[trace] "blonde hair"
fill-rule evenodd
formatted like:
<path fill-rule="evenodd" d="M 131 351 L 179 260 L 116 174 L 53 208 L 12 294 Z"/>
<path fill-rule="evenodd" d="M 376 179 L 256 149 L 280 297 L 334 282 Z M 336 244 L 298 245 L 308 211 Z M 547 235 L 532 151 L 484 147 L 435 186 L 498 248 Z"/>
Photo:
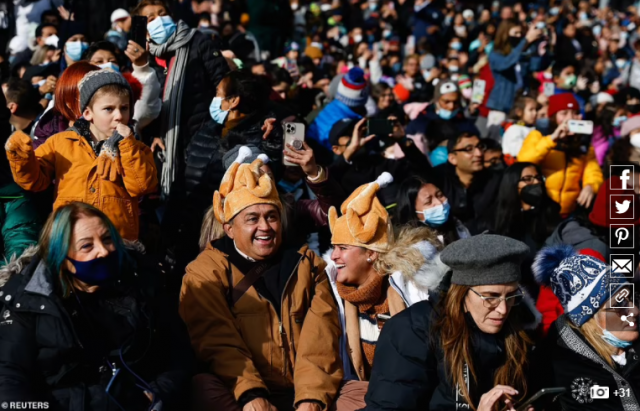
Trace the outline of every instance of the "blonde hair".
<path fill-rule="evenodd" d="M 616 353 L 615 348 L 602 339 L 603 332 L 596 319 L 597 313 L 595 315 L 580 327 L 575 326 L 574 324 L 568 321 L 569 326 L 583 335 L 591 347 L 597 352 L 599 356 L 609 364 L 609 366 L 614 367 L 612 356 Z"/>
<path fill-rule="evenodd" d="M 411 246 L 422 241 L 427 241 L 433 245 L 439 252 L 442 248 L 442 244 L 438 241 L 436 232 L 425 226 L 421 227 L 415 226 L 402 226 L 397 229 L 396 240 L 393 245 L 387 253 L 381 255 L 377 262 L 377 271 L 390 274 L 395 272 L 410 273 L 417 272 L 425 262 L 425 258 L 417 248 Z"/>

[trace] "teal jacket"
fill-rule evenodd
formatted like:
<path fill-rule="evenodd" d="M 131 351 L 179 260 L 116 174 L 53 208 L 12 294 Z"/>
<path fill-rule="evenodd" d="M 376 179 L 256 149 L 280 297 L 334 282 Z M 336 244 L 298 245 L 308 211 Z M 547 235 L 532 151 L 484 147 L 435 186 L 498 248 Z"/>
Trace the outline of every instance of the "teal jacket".
<path fill-rule="evenodd" d="M 31 245 L 37 244 L 42 222 L 33 200 L 28 193 L 23 190 L 15 183 L 10 183 L 0 187 L 0 230 L 2 246 L 2 259 L 0 259 L 0 266 L 4 266 L 14 255 L 17 257 L 21 256 L 24 250 Z"/>

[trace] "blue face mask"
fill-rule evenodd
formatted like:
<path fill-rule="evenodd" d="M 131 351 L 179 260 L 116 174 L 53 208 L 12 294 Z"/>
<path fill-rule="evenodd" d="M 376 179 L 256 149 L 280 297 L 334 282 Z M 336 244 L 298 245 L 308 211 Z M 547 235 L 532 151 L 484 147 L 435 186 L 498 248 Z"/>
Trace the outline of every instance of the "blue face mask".
<path fill-rule="evenodd" d="M 617 59 L 619 60 L 616 60 L 615 64 L 618 69 L 622 69 L 627 65 L 626 60 L 622 59 Z"/>
<path fill-rule="evenodd" d="M 451 111 L 441 108 L 439 108 L 437 113 L 439 117 L 443 119 L 444 120 L 449 120 L 457 115 L 458 111 L 458 109 Z"/>
<path fill-rule="evenodd" d="M 444 146 L 439 146 L 432 151 L 429 156 L 432 166 L 435 167 L 442 164 L 446 163 L 448 160 L 448 151 L 446 147 Z"/>
<path fill-rule="evenodd" d="M 118 275 L 120 267 L 117 253 L 113 252 L 106 257 L 98 258 L 88 261 L 77 261 L 67 257 L 74 267 L 77 272 L 73 275 L 79 280 L 86 284 L 96 286 L 102 285 L 108 282 Z"/>
<path fill-rule="evenodd" d="M 285 180 L 281 180 L 278 182 L 278 186 L 286 193 L 292 193 L 302 186 L 303 182 L 302 180 L 297 181 L 299 182 L 293 183 Z"/>
<path fill-rule="evenodd" d="M 627 120 L 627 116 L 622 116 L 614 118 L 613 122 L 613 126 L 616 127 L 621 127 L 622 123 L 626 121 Z"/>
<path fill-rule="evenodd" d="M 158 45 L 163 44 L 175 33 L 176 29 L 176 25 L 170 16 L 161 16 L 148 23 L 147 28 L 150 37 L 153 42 Z"/>
<path fill-rule="evenodd" d="M 469 51 L 471 51 L 475 50 L 479 48 L 481 44 L 481 42 L 479 39 L 475 39 L 477 40 L 472 41 L 469 46 Z"/>
<path fill-rule="evenodd" d="M 432 227 L 437 227 L 441 226 L 448 221 L 450 210 L 450 206 L 448 202 L 444 202 L 446 203 L 421 211 L 416 211 L 417 214 L 422 214 L 423 218 L 422 222 Z"/>
<path fill-rule="evenodd" d="M 397 62 L 393 64 L 392 69 L 395 74 L 399 74 L 402 69 L 402 64 L 401 62 Z"/>
<path fill-rule="evenodd" d="M 109 63 L 106 63 L 99 65 L 100 68 L 105 69 L 110 69 L 116 72 L 120 72 L 120 70 L 119 66 L 118 66 L 112 62 L 107 62 Z"/>
<path fill-rule="evenodd" d="M 592 32 L 595 37 L 600 37 L 600 36 L 602 32 L 602 27 L 600 26 L 595 26 L 592 28 Z"/>
<path fill-rule="evenodd" d="M 224 98 L 219 97 L 215 97 L 212 102 L 210 106 L 210 112 L 211 118 L 219 124 L 224 124 L 229 112 L 221 109 L 221 104 Z"/>
<path fill-rule="evenodd" d="M 603 334 L 601 337 L 604 341 L 613 346 L 619 348 L 625 349 L 631 346 L 632 342 L 622 340 L 618 338 L 609 331 L 605 329 L 603 329 Z"/>
<path fill-rule="evenodd" d="M 450 47 L 454 50 L 459 51 L 462 49 L 462 44 L 458 42 L 454 42 L 456 43 L 451 43 Z"/>
<path fill-rule="evenodd" d="M 88 49 L 89 45 L 85 42 L 76 41 L 74 42 L 67 42 L 65 47 L 66 51 L 66 55 L 74 62 L 80 61 L 83 53 Z"/>

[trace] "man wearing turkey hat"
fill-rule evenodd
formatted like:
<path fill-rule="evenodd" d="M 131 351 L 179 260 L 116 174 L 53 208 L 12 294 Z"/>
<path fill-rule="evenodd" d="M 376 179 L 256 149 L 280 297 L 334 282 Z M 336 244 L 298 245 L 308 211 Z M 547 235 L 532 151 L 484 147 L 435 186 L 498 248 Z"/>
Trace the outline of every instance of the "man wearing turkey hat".
<path fill-rule="evenodd" d="M 267 159 L 263 154 L 250 164 L 242 164 L 252 153 L 247 147 L 243 147 L 223 178 L 219 190 L 214 193 L 213 205 L 216 218 L 224 227 L 225 237 L 211 243 L 187 268 L 181 291 L 180 313 L 187 326 L 193 347 L 200 361 L 207 364 L 211 373 L 198 375 L 195 379 L 195 410 L 289 410 L 320 411 L 331 406 L 343 376 L 339 351 L 340 328 L 336 305 L 325 272 L 325 263 L 305 245 L 299 250 L 287 250 L 282 247 L 282 207 L 274 181 L 260 168 Z"/>

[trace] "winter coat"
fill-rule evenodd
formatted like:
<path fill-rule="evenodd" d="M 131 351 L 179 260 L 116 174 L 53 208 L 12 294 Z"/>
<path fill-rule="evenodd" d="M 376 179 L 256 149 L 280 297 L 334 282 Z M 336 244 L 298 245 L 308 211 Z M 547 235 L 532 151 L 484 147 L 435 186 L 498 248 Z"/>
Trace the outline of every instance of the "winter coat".
<path fill-rule="evenodd" d="M 478 172 L 469 188 L 465 188 L 460 181 L 453 165 L 448 162 L 437 167 L 433 171 L 435 185 L 443 192 L 451 206 L 451 215 L 456 217 L 468 228 L 470 233 L 474 235 L 484 231 L 484 225 L 488 223 L 496 207 L 494 207 L 502 177 L 502 173 L 497 173 L 490 170 L 485 170 Z"/>
<path fill-rule="evenodd" d="M 240 403 L 249 393 L 274 391 L 295 391 L 295 405 L 301 401 L 318 401 L 328 408 L 332 403 L 343 375 L 339 354 L 340 329 L 336 307 L 324 269 L 325 263 L 305 246 L 298 250 L 282 250 L 276 266 L 271 267 L 233 304 L 231 284 L 239 284 L 246 274 L 230 261 L 230 254 L 235 254 L 245 265 L 248 261 L 239 255 L 232 240 L 225 237 L 208 246 L 187 268 L 183 281 L 180 302 L 180 314 L 187 325 L 193 347 L 199 360 L 205 363 L 213 373 L 222 380 Z"/>
<path fill-rule="evenodd" d="M 511 110 L 515 97 L 518 86 L 522 87 L 524 81 L 518 80 L 518 76 L 525 73 L 519 74 L 516 68 L 521 58 L 523 52 L 528 45 L 527 41 L 523 38 L 517 46 L 506 56 L 505 56 L 494 49 L 489 56 L 489 63 L 495 82 L 486 106 L 491 109 L 507 113 Z"/>
<path fill-rule="evenodd" d="M 384 327 L 377 343 L 376 355 L 367 393 L 365 397 L 366 411 L 399 410 L 407 411 L 428 409 L 432 411 L 439 411 L 469 408 L 466 401 L 451 384 L 446 372 L 443 354 L 438 337 L 432 332 L 432 324 L 438 318 L 432 301 L 422 301 L 412 306 L 390 319 Z M 474 336 L 471 353 L 477 375 L 476 383 L 471 379 L 467 381 L 470 387 L 471 401 L 477 406 L 481 395 L 491 390 L 494 385 L 494 373 L 505 361 L 504 341 L 499 334 L 485 334 L 478 329 L 470 315 L 466 314 L 467 326 L 471 328 Z"/>
<path fill-rule="evenodd" d="M 596 159 L 593 147 L 589 148 L 587 153 L 578 157 L 567 158 L 566 152 L 555 150 L 557 143 L 548 136 L 544 137 L 539 131 L 533 130 L 524 142 L 518 158 L 519 162 L 529 162 L 539 165 L 546 179 L 546 188 L 551 199 L 561 205 L 561 214 L 570 214 L 576 207 L 578 197 L 582 188 L 587 185 L 591 186 L 596 194 L 603 182 L 603 176 L 599 165 Z"/>
<path fill-rule="evenodd" d="M 585 249 L 592 249 L 603 255 L 606 261 L 608 261 L 609 252 L 607 244 L 603 243 L 600 239 L 592 234 L 589 228 L 585 227 L 577 220 L 570 218 L 564 220 L 559 224 L 551 235 L 545 242 L 545 246 L 551 246 L 563 244 L 568 244 L 578 251 Z"/>
<path fill-rule="evenodd" d="M 136 383 L 146 386 L 163 402 L 163 410 L 180 409 L 188 390 L 193 370 L 193 359 L 184 325 L 163 295 L 162 275 L 156 262 L 139 253 L 130 253 L 135 259 L 131 269 L 121 270 L 119 281 L 112 286 L 102 287 L 93 294 L 73 293 L 66 299 L 61 297 L 58 276 L 52 274 L 37 254 L 37 247 L 30 247 L 23 255 L 0 270 L 0 295 L 2 299 L 0 325 L 0 402 L 48 401 L 52 410 L 76 411 L 116 409 L 115 405 L 105 394 L 106 387 L 112 376 L 112 371 L 106 367 L 107 362 L 115 364 L 120 371 L 119 381 L 123 384 L 122 388 L 133 395 L 123 403 L 124 409 L 146 409 L 150 404 Z M 123 333 L 114 341 L 100 343 L 90 336 L 96 333 L 93 318 L 84 309 L 88 301 L 94 301 L 102 318 L 110 318 L 113 323 L 122 325 Z M 133 373 L 137 374 L 145 382 L 135 379 Z"/>
<path fill-rule="evenodd" d="M 331 144 L 329 141 L 329 134 L 334 124 L 343 119 L 349 119 L 360 120 L 362 116 L 354 112 L 350 107 L 338 100 L 333 100 L 321 111 L 307 130 L 307 137 L 313 139 L 329 150 L 331 150 Z"/>
<path fill-rule="evenodd" d="M 161 114 L 162 102 L 160 94 L 162 90 L 160 83 L 154 69 L 148 64 L 141 66 L 133 65 L 132 75 L 140 82 L 143 87 L 141 96 L 134 104 L 133 118 L 136 122 L 136 130 L 138 132 L 147 126 Z"/>
<path fill-rule="evenodd" d="M 12 182 L 0 188 L 0 227 L 1 238 L 3 245 L 3 256 L 0 266 L 6 265 L 7 261 L 20 256 L 28 247 L 37 243 L 39 234 L 42 224 L 42 220 L 39 215 L 37 208 L 31 195 L 23 190 L 16 184 Z"/>
<path fill-rule="evenodd" d="M 606 135 L 604 131 L 602 126 L 595 127 L 592 139 L 592 143 L 598 163 L 600 166 L 604 165 L 606 158 L 608 151 L 609 153 L 610 144 L 609 140 L 612 136 Z"/>
<path fill-rule="evenodd" d="M 340 183 L 345 193 L 351 193 L 361 186 L 375 180 L 382 172 L 389 172 L 394 178 L 394 182 L 386 187 L 380 190 L 378 196 L 383 205 L 388 205 L 396 202 L 398 188 L 405 179 L 413 175 L 419 175 L 425 178 L 430 175 L 432 169 L 425 155 L 421 153 L 413 143 L 400 148 L 405 156 L 401 159 L 388 159 L 377 153 L 366 154 L 363 150 L 361 158 L 354 156 L 351 163 L 347 163 L 341 155 L 329 168 L 331 176 Z"/>
<path fill-rule="evenodd" d="M 222 55 L 220 44 L 197 30 L 190 43 L 185 72 L 185 81 L 183 93 L 180 124 L 181 128 L 179 142 L 182 148 L 179 152 L 183 152 L 189 141 L 204 124 L 210 120 L 209 108 L 215 95 L 217 86 L 222 79 L 230 70 L 226 60 Z M 167 54 L 163 59 L 173 59 L 176 54 Z"/>
<path fill-rule="evenodd" d="M 133 240 L 138 238 L 139 219 L 138 212 L 138 197 L 154 192 L 157 187 L 157 175 L 152 152 L 145 144 L 131 137 L 123 140 L 118 144 L 123 173 L 115 182 L 100 178 L 97 174 L 98 157 L 86 138 L 82 137 L 74 128 L 49 138 L 27 160 L 7 150 L 12 173 L 17 184 L 27 191 L 44 191 L 55 179 L 56 185 L 56 199 L 54 205 L 54 210 L 71 202 L 77 201 L 91 204 L 105 213 L 113 223 L 123 238 Z M 24 140 L 30 138 L 23 133 L 18 132 Z"/>
<path fill-rule="evenodd" d="M 397 271 L 388 276 L 390 285 L 387 296 L 391 317 L 395 315 L 409 307 L 421 301 L 429 300 L 430 294 L 435 292 L 443 278 L 448 273 L 448 267 L 440 261 L 439 254 L 435 247 L 426 241 L 422 241 L 418 246 L 425 258 L 425 262 L 417 271 L 404 273 Z M 337 270 L 334 263 L 330 257 L 330 250 L 323 257 L 327 265 L 326 271 L 331 284 L 333 293 L 338 305 L 342 334 L 340 342 L 340 351 L 346 380 L 354 380 L 367 381 L 364 366 L 365 359 L 362 352 L 358 310 L 356 306 L 349 302 L 342 299 L 337 288 Z"/>
<path fill-rule="evenodd" d="M 621 366 L 614 362 L 614 367 L 609 366 L 607 362 L 601 358 L 581 333 L 569 325 L 569 320 L 563 314 L 551 328 L 549 333 L 543 344 L 536 348 L 541 370 L 539 377 L 544 382 L 544 386 L 553 387 L 565 387 L 567 391 L 558 398 L 562 411 L 628 411 L 640 409 L 640 341 L 636 340 L 634 344 L 626 350 L 626 366 Z M 609 399 L 591 399 L 590 388 L 593 384 L 609 388 Z M 625 389 L 625 397 L 613 393 Z"/>

